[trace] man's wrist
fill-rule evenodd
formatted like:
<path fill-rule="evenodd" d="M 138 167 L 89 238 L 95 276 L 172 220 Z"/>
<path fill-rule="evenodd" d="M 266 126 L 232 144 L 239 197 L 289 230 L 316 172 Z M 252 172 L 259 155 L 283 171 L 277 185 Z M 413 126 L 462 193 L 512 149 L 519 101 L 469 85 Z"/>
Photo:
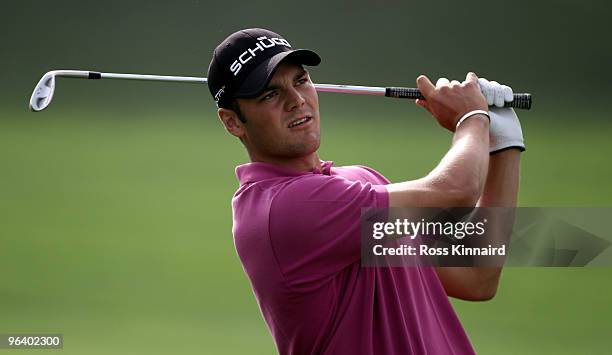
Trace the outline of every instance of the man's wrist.
<path fill-rule="evenodd" d="M 458 121 L 456 125 L 456 129 L 458 129 L 464 121 L 475 117 L 485 121 L 490 124 L 490 117 L 488 111 L 482 110 L 472 110 L 463 115 Z"/>
<path fill-rule="evenodd" d="M 514 146 L 509 146 L 501 148 L 494 150 L 490 150 L 490 155 L 496 155 L 499 153 L 504 152 L 510 150 L 515 150 L 519 153 L 520 153 L 526 150 L 524 146 L 516 145 L 512 145 Z"/>

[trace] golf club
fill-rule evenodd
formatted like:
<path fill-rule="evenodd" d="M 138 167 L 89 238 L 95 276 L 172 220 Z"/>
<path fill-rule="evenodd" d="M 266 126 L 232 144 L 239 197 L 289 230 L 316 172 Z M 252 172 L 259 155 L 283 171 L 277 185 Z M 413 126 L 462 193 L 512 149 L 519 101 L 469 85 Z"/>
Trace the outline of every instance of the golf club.
<path fill-rule="evenodd" d="M 32 94 L 29 104 L 29 108 L 33 111 L 43 111 L 51 102 L 55 89 L 55 82 L 57 77 L 88 79 L 114 79 L 131 80 L 156 81 L 179 82 L 201 84 L 207 84 L 207 78 L 201 77 L 170 76 L 158 75 L 131 74 L 115 73 L 106 73 L 90 71 L 74 70 L 55 70 L 45 73 L 36 86 Z M 327 84 L 313 84 L 318 92 L 328 92 L 373 95 L 399 98 L 418 99 L 425 99 L 417 88 L 394 87 L 379 87 L 347 85 Z M 532 101 L 530 93 L 516 93 L 512 102 L 505 102 L 505 107 L 510 107 L 530 110 Z"/>

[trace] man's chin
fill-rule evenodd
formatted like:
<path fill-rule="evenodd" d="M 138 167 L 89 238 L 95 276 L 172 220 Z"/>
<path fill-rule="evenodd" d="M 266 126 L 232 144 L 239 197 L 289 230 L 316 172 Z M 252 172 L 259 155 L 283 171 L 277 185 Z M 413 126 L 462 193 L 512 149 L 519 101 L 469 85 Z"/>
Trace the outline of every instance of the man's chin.
<path fill-rule="evenodd" d="M 320 138 L 318 134 L 317 133 L 316 137 L 312 137 L 314 138 L 312 142 L 308 145 L 306 149 L 308 152 L 308 154 L 310 154 L 314 153 L 319 149 L 320 145 Z"/>
<path fill-rule="evenodd" d="M 317 139 L 307 143 L 303 143 L 293 146 L 288 149 L 288 157 L 295 158 L 300 158 L 308 156 L 316 153 L 320 146 L 320 140 Z"/>

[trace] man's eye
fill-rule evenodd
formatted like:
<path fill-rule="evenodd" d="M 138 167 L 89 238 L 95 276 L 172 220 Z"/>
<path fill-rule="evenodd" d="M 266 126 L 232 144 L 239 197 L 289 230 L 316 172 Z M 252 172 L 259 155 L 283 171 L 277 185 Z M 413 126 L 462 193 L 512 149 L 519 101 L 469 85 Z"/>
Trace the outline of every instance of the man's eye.
<path fill-rule="evenodd" d="M 308 78 L 304 77 L 298 80 L 298 85 L 304 84 L 304 83 L 308 82 Z"/>
<path fill-rule="evenodd" d="M 275 93 L 277 92 L 273 91 L 269 93 L 262 98 L 262 100 L 268 100 L 272 98 L 277 94 Z"/>

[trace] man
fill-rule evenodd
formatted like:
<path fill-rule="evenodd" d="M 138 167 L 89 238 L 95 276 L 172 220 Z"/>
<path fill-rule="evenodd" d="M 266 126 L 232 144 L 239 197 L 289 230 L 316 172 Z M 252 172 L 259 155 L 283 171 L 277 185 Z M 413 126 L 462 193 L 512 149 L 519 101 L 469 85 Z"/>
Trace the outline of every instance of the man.
<path fill-rule="evenodd" d="M 280 354 L 472 354 L 473 350 L 447 296 L 470 300 L 486 300 L 494 296 L 501 268 L 360 268 L 360 213 L 362 207 L 404 207 L 515 206 L 518 187 L 519 154 L 524 148 L 520 125 L 513 111 L 500 111 L 489 120 L 487 99 L 499 105 L 512 94 L 509 88 L 478 78 L 471 72 L 462 83 L 440 79 L 435 87 L 424 75 L 416 81 L 426 99 L 416 103 L 428 110 L 440 125 L 454 133 L 452 146 L 433 171 L 421 179 L 392 184 L 378 172 L 366 167 L 333 167 L 331 162 L 320 160 L 317 153 L 320 143 L 320 121 L 318 96 L 304 65 L 315 66 L 321 61 L 317 53 L 307 50 L 295 50 L 279 34 L 263 29 L 246 29 L 230 35 L 215 50 L 208 71 L 210 91 L 218 106 L 218 115 L 226 130 L 241 140 L 253 162 L 236 167 L 240 185 L 233 198 L 233 231 L 235 246 Z M 480 90 L 488 91 L 486 99 Z"/>

